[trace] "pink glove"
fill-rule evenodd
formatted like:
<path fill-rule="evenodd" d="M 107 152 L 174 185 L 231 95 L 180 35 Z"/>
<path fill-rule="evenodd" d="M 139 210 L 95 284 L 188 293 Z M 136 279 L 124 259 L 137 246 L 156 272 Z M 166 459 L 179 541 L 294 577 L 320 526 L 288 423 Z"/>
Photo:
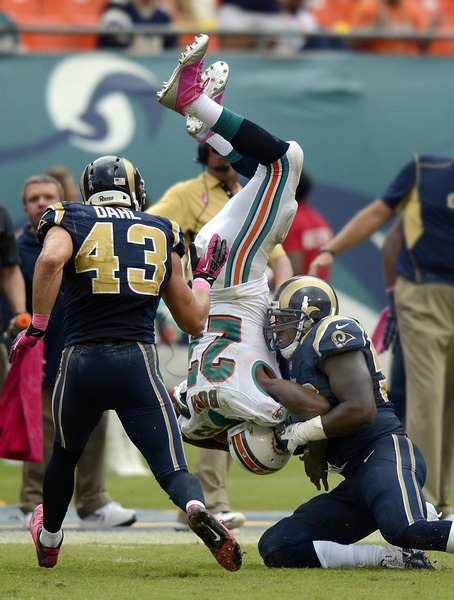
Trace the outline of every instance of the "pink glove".
<path fill-rule="evenodd" d="M 374 330 L 371 337 L 372 342 L 378 354 L 380 354 L 386 350 L 385 346 L 383 342 L 383 334 L 388 317 L 389 311 L 389 307 L 385 307 L 380 313 L 378 321 Z"/>
<path fill-rule="evenodd" d="M 24 347 L 28 346 L 32 347 L 36 345 L 36 343 L 44 337 L 45 331 L 40 330 L 35 328 L 31 323 L 28 328 L 20 332 L 12 343 L 11 348 L 9 354 L 9 360 L 10 364 L 14 363 L 19 353 Z"/>
<path fill-rule="evenodd" d="M 200 257 L 198 257 L 194 243 L 191 243 L 189 247 L 193 279 L 200 278 L 205 280 L 210 286 L 214 283 L 222 268 L 227 260 L 230 250 L 226 243 L 226 239 L 221 239 L 218 234 L 214 234 L 211 239 L 205 253 Z"/>

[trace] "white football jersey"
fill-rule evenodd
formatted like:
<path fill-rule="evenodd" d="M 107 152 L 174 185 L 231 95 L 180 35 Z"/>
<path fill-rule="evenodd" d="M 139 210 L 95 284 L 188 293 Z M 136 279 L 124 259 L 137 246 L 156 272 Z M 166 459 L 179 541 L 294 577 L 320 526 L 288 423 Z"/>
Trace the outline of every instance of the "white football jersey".
<path fill-rule="evenodd" d="M 183 435 L 193 439 L 208 438 L 230 427 L 233 421 L 246 421 L 266 426 L 282 423 L 288 412 L 260 388 L 255 379 L 255 368 L 261 364 L 267 366 L 276 376 L 280 376 L 275 356 L 268 350 L 263 332 L 269 301 L 269 290 L 265 273 L 270 252 L 285 238 L 297 208 L 295 196 L 303 161 L 303 153 L 298 144 L 290 141 L 290 147 L 282 158 L 269 166 L 259 165 L 255 175 L 242 190 L 231 199 L 218 214 L 201 229 L 195 240 L 198 254 L 203 253 L 214 232 L 227 240 L 230 252 L 227 262 L 212 287 L 210 312 L 204 332 L 190 342 L 187 398 L 191 419 L 180 416 L 179 421 Z"/>

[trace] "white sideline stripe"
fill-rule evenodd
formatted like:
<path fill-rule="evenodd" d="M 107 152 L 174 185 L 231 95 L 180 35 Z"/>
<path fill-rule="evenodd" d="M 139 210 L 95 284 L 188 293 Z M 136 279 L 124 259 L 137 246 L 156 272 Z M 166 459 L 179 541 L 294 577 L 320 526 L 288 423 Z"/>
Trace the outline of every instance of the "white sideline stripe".
<path fill-rule="evenodd" d="M 201 544 L 202 542 L 191 532 L 139 531 L 121 529 L 121 530 L 114 529 L 109 531 L 99 530 L 86 531 L 65 528 L 65 536 L 64 545 L 71 544 L 77 545 L 86 544 L 127 546 L 132 545 L 144 545 Z M 30 533 L 24 529 L 23 531 L 2 531 L 0 538 L 0 544 L 32 544 Z M 252 531 L 237 529 L 232 532 L 240 543 L 256 545 L 263 531 Z M 385 544 L 384 538 L 376 532 L 366 538 L 362 543 L 376 543 Z"/>

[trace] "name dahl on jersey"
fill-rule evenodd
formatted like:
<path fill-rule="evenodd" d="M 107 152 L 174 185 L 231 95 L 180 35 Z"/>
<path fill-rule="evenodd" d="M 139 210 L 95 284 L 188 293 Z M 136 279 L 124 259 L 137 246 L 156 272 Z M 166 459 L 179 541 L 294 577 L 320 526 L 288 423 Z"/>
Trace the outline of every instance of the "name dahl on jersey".
<path fill-rule="evenodd" d="M 115 218 L 135 220 L 142 220 L 140 215 L 136 214 L 129 209 L 125 208 L 116 208 L 109 206 L 100 206 L 92 205 L 99 219 L 100 218 Z M 103 199 L 108 201 L 108 196 Z"/>

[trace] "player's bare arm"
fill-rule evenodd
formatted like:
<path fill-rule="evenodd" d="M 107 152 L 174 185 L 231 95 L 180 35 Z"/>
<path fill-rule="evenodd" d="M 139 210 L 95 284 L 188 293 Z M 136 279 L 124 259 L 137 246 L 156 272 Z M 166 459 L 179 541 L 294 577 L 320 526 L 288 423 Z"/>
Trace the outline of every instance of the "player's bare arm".
<path fill-rule="evenodd" d="M 331 407 L 328 401 L 325 397 L 313 390 L 293 382 L 269 377 L 263 366 L 259 366 L 256 370 L 256 376 L 259 384 L 272 398 L 280 403 L 291 411 L 299 415 L 301 419 L 306 420 L 319 415 L 323 415 L 330 411 Z"/>
<path fill-rule="evenodd" d="M 192 273 L 194 279 L 191 291 L 187 286 L 183 278 L 181 261 L 172 256 L 172 275 L 165 291 L 165 298 L 167 305 L 179 327 L 184 331 L 194 336 L 202 331 L 210 308 L 209 293 L 211 286 L 224 266 L 229 254 L 229 249 L 225 239 L 221 239 L 218 234 L 213 234 L 203 254 L 199 258 L 194 243 L 189 246 Z"/>
<path fill-rule="evenodd" d="M 179 328 L 186 333 L 195 336 L 203 330 L 208 314 L 210 306 L 209 290 L 199 288 L 192 291 L 184 279 L 182 267 L 180 258 L 176 252 L 172 252 L 172 274 L 169 280 L 163 295 L 166 304 Z"/>
<path fill-rule="evenodd" d="M 37 260 L 35 268 L 33 283 L 33 312 L 36 313 L 46 315 L 50 314 L 61 286 L 64 266 L 68 262 L 72 255 L 73 249 L 73 243 L 70 235 L 66 230 L 59 226 L 55 226 L 50 229 L 46 235 L 41 253 Z"/>
<path fill-rule="evenodd" d="M 324 363 L 324 369 L 329 378 L 330 387 L 340 404 L 322 417 L 323 430 L 328 438 L 348 435 L 357 431 L 362 427 L 373 422 L 376 416 L 376 406 L 374 396 L 372 380 L 363 354 L 358 350 L 328 357 Z"/>

